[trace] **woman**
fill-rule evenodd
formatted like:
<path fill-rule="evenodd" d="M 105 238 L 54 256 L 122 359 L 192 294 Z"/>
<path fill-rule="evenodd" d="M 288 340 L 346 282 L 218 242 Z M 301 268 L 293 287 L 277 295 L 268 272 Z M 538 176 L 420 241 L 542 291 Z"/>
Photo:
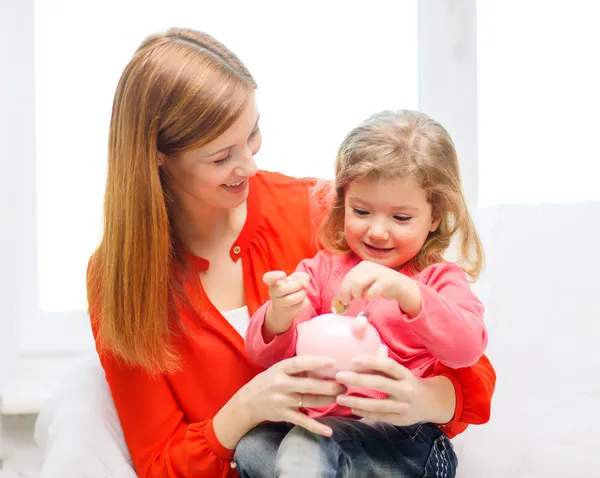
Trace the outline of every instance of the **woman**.
<path fill-rule="evenodd" d="M 238 476 L 232 459 L 237 442 L 262 421 L 286 421 L 327 436 L 331 429 L 299 412 L 298 407 L 320 407 L 334 402 L 345 389 L 335 382 L 306 378 L 303 373 L 332 365 L 326 357 L 295 357 L 262 371 L 247 360 L 242 337 L 250 315 L 269 297 L 261 275 L 276 268 L 291 273 L 299 261 L 316 253 L 316 231 L 327 204 L 317 182 L 258 171 L 253 158 L 261 146 L 258 110 L 254 98 L 255 82 L 238 57 L 209 35 L 189 30 L 173 29 L 146 38 L 126 67 L 116 91 L 111 120 L 103 238 L 88 268 L 88 299 L 96 343 L 136 471 L 142 477 Z M 388 399 L 372 401 L 373 416 L 400 426 L 425 421 L 442 424 L 450 437 L 464 430 L 469 423 L 484 423 L 488 418 L 495 377 L 491 366 L 485 357 L 471 368 L 456 370 L 440 367 L 433 378 L 419 379 L 398 365 L 382 360 L 369 365 L 373 371 L 388 374 L 392 392 Z"/>

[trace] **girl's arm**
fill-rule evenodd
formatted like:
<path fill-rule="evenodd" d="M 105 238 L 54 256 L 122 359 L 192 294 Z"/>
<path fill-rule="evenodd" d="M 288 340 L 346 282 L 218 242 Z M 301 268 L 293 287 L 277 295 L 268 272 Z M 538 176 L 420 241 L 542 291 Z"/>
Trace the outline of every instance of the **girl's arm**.
<path fill-rule="evenodd" d="M 312 318 L 321 313 L 322 295 L 322 286 L 326 281 L 331 267 L 330 260 L 330 255 L 324 252 L 319 252 L 315 257 L 301 261 L 295 272 L 308 274 L 309 280 L 306 290 L 308 302 L 299 316 L 295 318 L 292 326 L 285 332 L 274 335 L 268 328 L 266 317 L 271 301 L 264 303 L 252 317 L 246 333 L 246 350 L 251 360 L 259 366 L 266 368 L 284 359 L 295 356 L 297 337 L 297 325 Z"/>
<path fill-rule="evenodd" d="M 403 275 L 396 299 L 412 329 L 419 337 L 427 349 L 448 367 L 455 368 L 467 367 L 476 363 L 483 354 L 487 346 L 488 338 L 483 318 L 484 306 L 473 293 L 463 270 L 455 264 L 443 262 L 429 267 L 419 274 L 415 280 Z"/>

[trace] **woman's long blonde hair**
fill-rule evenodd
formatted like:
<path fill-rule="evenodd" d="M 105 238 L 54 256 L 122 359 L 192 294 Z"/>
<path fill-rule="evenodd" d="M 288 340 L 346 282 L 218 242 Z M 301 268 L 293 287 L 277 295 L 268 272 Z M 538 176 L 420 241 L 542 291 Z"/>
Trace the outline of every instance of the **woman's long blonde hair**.
<path fill-rule="evenodd" d="M 320 239 L 324 247 L 334 252 L 345 253 L 350 250 L 344 236 L 345 192 L 349 184 L 359 179 L 380 180 L 403 178 L 414 178 L 427 193 L 429 202 L 433 209 L 433 216 L 441 220 L 437 229 L 429 234 L 428 238 L 413 262 L 416 269 L 421 270 L 430 265 L 441 261 L 455 234 L 460 236 L 460 254 L 459 263 L 472 280 L 477 279 L 484 265 L 483 249 L 477 232 L 468 210 L 462 188 L 457 153 L 453 142 L 447 131 L 438 123 L 425 114 L 408 110 L 384 111 L 372 116 L 350 132 L 343 141 L 338 151 L 335 169 L 335 196 L 332 207 L 321 228 Z"/>
<path fill-rule="evenodd" d="M 91 261 L 87 281 L 89 307 L 95 314 L 99 347 L 129 364 L 154 372 L 168 372 L 177 369 L 179 361 L 171 340 L 181 327 L 174 312 L 174 304 L 180 293 L 172 267 L 176 257 L 163 181 L 158 166 L 157 152 L 171 157 L 199 147 L 215 139 L 229 128 L 240 115 L 256 88 L 256 83 L 244 65 L 230 50 L 209 35 L 192 30 L 173 28 L 165 32 L 151 35 L 143 41 L 124 70 L 117 87 L 112 110 L 109 139 L 107 178 L 104 205 L 104 228 L 101 242 Z"/>

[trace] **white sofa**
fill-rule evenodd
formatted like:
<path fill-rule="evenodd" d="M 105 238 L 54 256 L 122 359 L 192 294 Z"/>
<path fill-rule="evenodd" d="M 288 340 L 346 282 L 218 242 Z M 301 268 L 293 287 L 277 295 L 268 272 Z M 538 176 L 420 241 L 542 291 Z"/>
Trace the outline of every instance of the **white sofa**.
<path fill-rule="evenodd" d="M 460 476 L 465 478 L 600 478 L 599 430 L 600 426 L 600 358 L 597 347 L 600 343 L 600 237 L 600 202 L 531 206 L 502 206 L 479 211 L 477 222 L 485 244 L 488 261 L 487 271 L 477 286 L 478 293 L 486 305 L 486 320 L 490 335 L 488 354 L 497 372 L 497 382 L 490 423 L 484 426 L 472 427 L 454 440 L 460 461 Z"/>
<path fill-rule="evenodd" d="M 600 462 L 598 430 L 600 423 L 600 358 L 595 348 L 600 342 L 600 313 L 596 301 L 600 294 L 600 202 L 578 204 L 494 207 L 480 211 L 476 216 L 488 258 L 488 269 L 475 288 L 487 307 L 486 318 L 490 334 L 488 354 L 497 371 L 497 385 L 490 422 L 483 426 L 473 426 L 454 440 L 460 463 L 458 475 L 463 478 L 600 478 Z M 79 368 L 57 396 L 41 413 L 36 428 L 36 438 L 47 456 L 41 478 L 55 478 L 68 476 L 129 478 L 134 477 L 109 392 L 96 358 Z M 58 433 L 69 426 L 82 431 L 78 436 Z M 86 413 L 91 402 L 99 412 L 95 417 Z"/>

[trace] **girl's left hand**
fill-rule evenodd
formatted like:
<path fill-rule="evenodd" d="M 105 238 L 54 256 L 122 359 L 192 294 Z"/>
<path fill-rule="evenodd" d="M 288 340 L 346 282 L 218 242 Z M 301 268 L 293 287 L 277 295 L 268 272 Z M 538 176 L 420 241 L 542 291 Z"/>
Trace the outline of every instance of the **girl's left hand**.
<path fill-rule="evenodd" d="M 445 377 L 435 377 L 423 379 L 416 376 L 409 370 L 388 357 L 383 358 L 362 356 L 356 358 L 354 362 L 361 372 L 339 372 L 336 377 L 338 382 L 353 389 L 366 387 L 385 393 L 389 396 L 385 399 L 375 399 L 344 395 L 338 395 L 337 400 L 338 404 L 352 409 L 352 413 L 358 416 L 378 421 L 384 421 L 397 426 L 407 426 L 422 422 L 445 423 L 452 419 L 456 400 L 454 388 L 450 380 Z"/>
<path fill-rule="evenodd" d="M 362 261 L 348 272 L 343 280 L 337 297 L 345 304 L 349 304 L 352 299 L 362 299 L 371 300 L 380 297 L 397 300 L 400 295 L 406 277 L 397 271 L 370 261 Z"/>

